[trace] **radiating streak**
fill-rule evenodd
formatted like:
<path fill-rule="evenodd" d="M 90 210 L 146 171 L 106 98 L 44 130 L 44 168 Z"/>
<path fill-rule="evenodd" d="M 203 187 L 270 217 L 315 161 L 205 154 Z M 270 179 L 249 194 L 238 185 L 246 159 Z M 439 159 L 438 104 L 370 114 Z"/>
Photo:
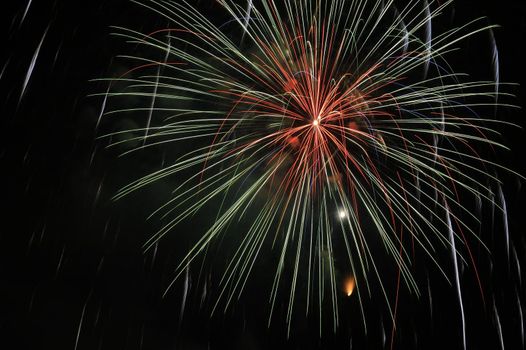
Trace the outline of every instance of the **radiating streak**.
<path fill-rule="evenodd" d="M 462 329 L 462 336 L 463 346 L 464 350 L 466 349 L 466 330 L 464 310 L 461 287 L 460 285 L 459 270 L 457 259 L 457 251 L 455 245 L 455 235 L 450 217 L 450 213 L 449 209 L 446 209 L 446 214 L 449 232 L 449 236 L 451 244 L 451 248 L 453 261 L 455 276 L 455 281 L 459 303 L 461 315 Z"/>

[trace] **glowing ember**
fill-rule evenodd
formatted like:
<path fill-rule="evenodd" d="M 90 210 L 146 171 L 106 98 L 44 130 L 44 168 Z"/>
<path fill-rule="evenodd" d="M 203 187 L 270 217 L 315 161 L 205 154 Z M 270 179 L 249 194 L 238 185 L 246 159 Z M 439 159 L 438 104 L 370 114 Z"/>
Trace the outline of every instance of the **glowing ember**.
<path fill-rule="evenodd" d="M 354 290 L 355 286 L 355 280 L 353 276 L 349 276 L 345 279 L 344 284 L 344 290 L 346 294 L 348 297 L 351 296 Z"/>

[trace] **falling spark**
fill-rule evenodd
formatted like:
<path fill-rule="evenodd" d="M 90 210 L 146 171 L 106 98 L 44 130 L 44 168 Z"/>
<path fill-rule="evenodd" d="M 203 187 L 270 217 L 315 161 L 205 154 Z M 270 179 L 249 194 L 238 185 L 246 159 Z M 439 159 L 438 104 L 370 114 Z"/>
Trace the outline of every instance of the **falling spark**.
<path fill-rule="evenodd" d="M 101 195 L 104 182 L 104 176 L 101 181 L 100 181 L 95 194 L 93 201 L 93 206 L 94 208 L 97 204 L 100 198 L 100 194 Z"/>
<path fill-rule="evenodd" d="M 490 35 L 491 44 L 492 52 L 492 60 L 493 72 L 495 84 L 495 101 L 498 102 L 499 91 L 500 79 L 500 67 L 499 52 L 496 41 L 493 29 L 490 29 L 489 33 Z"/>
<path fill-rule="evenodd" d="M 248 31 L 248 27 L 253 6 L 253 0 L 249 0 L 247 6 L 246 15 L 244 19 L 244 23 L 243 25 L 244 29 L 241 40 L 241 43 L 243 43 L 245 36 Z"/>
<path fill-rule="evenodd" d="M 516 274 L 518 279 L 518 283 L 521 288 L 522 286 L 522 280 L 521 263 L 516 250 L 514 246 L 512 244 L 512 251 L 515 262 L 515 266 L 517 270 Z"/>
<path fill-rule="evenodd" d="M 150 268 L 153 269 L 153 267 L 154 267 L 157 255 L 158 248 L 158 244 L 156 243 L 154 247 L 153 253 L 152 256 Z"/>
<path fill-rule="evenodd" d="M 55 273 L 55 278 L 57 278 L 61 267 L 65 251 L 65 246 L 63 246 L 61 252 L 59 260 L 57 264 L 56 270 Z"/>
<path fill-rule="evenodd" d="M 4 64 L 0 72 L 0 80 L 1 80 L 5 72 L 8 65 L 9 65 L 10 61 L 11 58 L 9 58 Z"/>
<path fill-rule="evenodd" d="M 64 44 L 63 40 L 62 40 L 56 50 L 51 67 L 55 67 L 59 56 L 61 52 L 63 44 Z"/>
<path fill-rule="evenodd" d="M 200 303 L 200 307 L 202 308 L 206 299 L 207 295 L 208 282 L 206 278 L 203 284 L 203 287 L 201 295 Z"/>
<path fill-rule="evenodd" d="M 509 267 L 510 255 L 509 251 L 510 245 L 509 232 L 508 217 L 507 206 L 505 197 L 501 186 L 499 185 L 498 187 L 499 199 L 502 212 L 502 216 L 504 227 L 505 238 L 506 250 L 506 254 L 508 261 L 508 265 Z"/>
<path fill-rule="evenodd" d="M 395 9 L 395 15 L 398 19 L 399 23 L 399 25 L 403 34 L 402 39 L 403 37 L 403 52 L 406 53 L 409 47 L 409 32 L 408 32 L 406 24 L 405 25 L 404 20 L 399 11 L 395 6 L 394 11 Z"/>
<path fill-rule="evenodd" d="M 109 84 L 108 88 L 105 94 L 104 93 L 104 98 L 102 102 L 100 111 L 95 128 L 97 130 L 99 127 L 101 121 L 106 109 L 106 105 L 109 93 L 111 88 L 111 84 Z M 93 158 L 93 153 L 91 159 L 90 163 L 91 165 Z"/>
<path fill-rule="evenodd" d="M 20 95 L 19 101 L 19 105 L 24 95 L 30 79 L 33 73 L 34 68 L 41 49 L 43 43 L 45 39 L 50 26 L 51 25 L 48 25 L 34 53 L 29 67 L 27 71 L 26 75 Z"/>
<path fill-rule="evenodd" d="M 187 266 L 186 269 L 184 283 L 182 300 L 181 305 L 179 321 L 179 326 L 181 325 L 186 305 L 186 304 L 188 293 L 190 286 L 190 279 L 189 266 Z"/>
<path fill-rule="evenodd" d="M 381 324 L 382 336 L 382 348 L 386 349 L 385 348 L 387 339 L 387 334 L 383 320 L 382 320 Z M 391 349 L 393 345 L 393 342 L 391 342 Z M 393 333 L 394 335 L 394 330 Z"/>
<path fill-rule="evenodd" d="M 34 231 L 31 235 L 29 240 L 28 241 L 28 246 L 26 251 L 26 255 L 30 255 L 29 254 L 33 245 L 34 240 L 35 236 L 35 232 Z"/>
<path fill-rule="evenodd" d="M 494 302 L 493 306 L 495 319 L 497 326 L 497 330 L 499 338 L 500 345 L 500 349 L 503 350 L 505 349 L 504 345 L 504 341 L 503 337 L 502 328 L 499 315 L 496 306 Z"/>
<path fill-rule="evenodd" d="M 522 306 L 521 304 L 519 292 L 517 290 L 516 295 L 517 293 L 517 299 L 518 309 L 520 321 L 521 340 L 521 343 L 524 348 L 525 343 L 524 342 L 525 339 L 524 334 L 524 322 Z"/>
<path fill-rule="evenodd" d="M 430 318 L 432 321 L 433 317 L 433 306 L 432 295 L 432 291 L 429 276 L 428 274 L 427 279 L 427 286 L 428 292 L 429 306 Z"/>
<path fill-rule="evenodd" d="M 140 337 L 139 346 L 139 350 L 141 350 L 143 348 L 144 338 L 144 330 L 145 326 L 144 323 L 141 327 Z"/>
<path fill-rule="evenodd" d="M 99 261 L 98 266 L 97 264 L 96 275 L 98 275 L 102 269 L 104 262 L 104 256 L 102 256 Z"/>
<path fill-rule="evenodd" d="M 162 68 L 168 64 L 168 59 L 170 54 L 170 50 L 171 44 L 170 37 L 168 37 L 166 51 L 163 62 L 157 66 L 157 70 L 156 79 L 153 92 L 151 95 L 151 100 L 150 109 L 147 120 L 145 129 L 145 133 L 143 141 L 143 145 L 146 145 L 146 143 L 150 129 L 153 113 L 154 115 L 156 101 L 158 93 L 159 85 L 159 79 L 162 75 L 161 74 Z"/>
<path fill-rule="evenodd" d="M 80 337 L 82 326 L 86 309 L 87 303 L 87 300 L 83 307 L 79 323 L 77 331 L 75 343 L 74 350 L 77 350 L 78 345 Z"/>
<path fill-rule="evenodd" d="M 427 0 L 424 0 L 425 11 L 426 19 L 426 28 L 425 26 L 426 40 L 425 44 L 426 46 L 426 54 L 427 56 L 425 61 L 424 72 L 424 77 L 427 78 L 429 71 L 430 64 L 432 56 L 432 17 L 431 13 L 430 6 Z"/>
<path fill-rule="evenodd" d="M 97 308 L 97 311 L 95 315 L 95 318 L 93 322 L 93 326 L 96 327 L 98 324 L 100 320 L 100 318 L 102 311 L 102 302 L 100 302 Z"/>
<path fill-rule="evenodd" d="M 24 12 L 22 17 L 20 21 L 20 26 L 22 25 L 24 21 L 29 10 L 32 3 L 32 0 L 29 0 L 27 4 Z"/>
<path fill-rule="evenodd" d="M 32 309 L 33 309 L 34 301 L 37 291 L 37 288 L 34 288 L 33 292 L 31 296 L 28 309 L 28 313 L 31 313 Z"/>
<path fill-rule="evenodd" d="M 457 251 L 455 245 L 455 234 L 452 225 L 450 213 L 447 207 L 446 208 L 447 225 L 449 229 L 449 236 L 451 247 L 454 268 L 455 276 L 455 283 L 457 291 L 461 315 L 462 329 L 462 334 L 463 346 L 464 350 L 466 350 L 466 330 L 465 319 L 464 308 L 460 283 L 458 262 L 457 261 Z"/>

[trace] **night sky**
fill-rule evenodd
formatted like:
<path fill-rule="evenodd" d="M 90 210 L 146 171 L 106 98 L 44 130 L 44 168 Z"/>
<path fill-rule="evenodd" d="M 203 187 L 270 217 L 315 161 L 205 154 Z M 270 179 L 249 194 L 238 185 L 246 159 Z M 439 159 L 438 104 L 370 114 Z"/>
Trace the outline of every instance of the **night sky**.
<path fill-rule="evenodd" d="M 184 277 L 163 297 L 182 253 L 189 248 L 185 235 L 198 229 L 199 220 L 182 226 L 179 234 L 167 235 L 153 252 L 143 253 L 142 246 L 147 238 L 159 228 L 159 222 L 145 219 L 168 195 L 172 185 L 166 181 L 116 202 L 110 200 L 119 188 L 163 163 L 167 155 L 118 157 L 122 150 L 105 148 L 105 143 L 97 138 L 104 127 L 127 128 L 126 121 L 114 121 L 97 129 L 102 99 L 89 95 L 106 91 L 106 85 L 93 79 L 118 75 L 130 68 L 115 56 L 130 53 L 130 47 L 111 35 L 111 26 L 123 26 L 147 32 L 168 26 L 165 20 L 127 0 L 83 1 L 55 0 L 21 0 L 2 5 L 0 65 L 0 99 L 1 117 L 0 160 L 1 164 L 0 285 L 0 348 L 16 349 L 350 349 L 389 349 L 392 324 L 384 311 L 385 301 L 368 301 L 368 334 L 364 334 L 356 298 L 342 299 L 342 325 L 335 335 L 328 326 L 320 339 L 315 314 L 306 319 L 298 317 L 288 339 L 284 320 L 276 319 L 267 327 L 269 284 L 272 274 L 263 260 L 254 273 L 256 279 L 233 306 L 210 317 L 210 303 L 197 282 L 197 271 L 191 270 L 183 315 Z M 522 349 L 519 299 L 522 303 L 522 313 L 526 315 L 526 286 L 518 279 L 526 267 L 525 211 L 526 191 L 518 176 L 502 173 L 509 217 L 510 237 L 514 250 L 509 267 L 506 256 L 502 224 L 499 220 L 495 228 L 483 227 L 481 235 L 493 253 L 476 251 L 485 297 L 485 306 L 471 271 L 466 271 L 463 277 L 468 349 L 500 349 L 500 332 L 506 349 Z M 409 295 L 401 296 L 398 313 L 398 326 L 393 349 L 462 349 L 460 318 L 456 291 L 437 273 L 421 280 L 424 294 L 419 300 Z M 485 15 L 490 23 L 502 25 L 494 31 L 500 55 L 501 80 L 521 84 L 505 89 L 516 96 L 511 102 L 522 107 L 526 105 L 525 78 L 526 2 L 519 0 L 486 1 L 458 0 L 454 4 L 453 22 L 458 24 Z M 452 63 L 457 70 L 469 72 L 476 79 L 491 79 L 491 71 L 488 35 L 484 34 L 465 42 L 466 55 L 456 55 Z M 514 127 L 502 127 L 502 142 L 512 149 L 492 156 L 501 164 L 526 176 L 524 150 L 525 131 Z M 501 108 L 499 118 L 525 127 L 526 120 L 522 109 Z M 225 16 L 217 6 L 202 0 L 198 6 L 218 23 Z M 427 296 L 428 284 L 433 293 L 432 310 Z M 516 261 L 520 262 L 523 271 L 518 271 Z"/>

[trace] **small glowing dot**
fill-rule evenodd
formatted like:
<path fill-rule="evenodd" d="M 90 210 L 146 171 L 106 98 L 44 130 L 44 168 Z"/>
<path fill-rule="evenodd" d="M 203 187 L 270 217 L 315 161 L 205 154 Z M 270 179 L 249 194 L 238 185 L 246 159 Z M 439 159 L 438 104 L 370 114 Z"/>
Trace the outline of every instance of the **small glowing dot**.
<path fill-rule="evenodd" d="M 340 219 L 344 219 L 347 215 L 346 211 L 342 209 L 341 208 L 338 212 L 338 216 Z"/>
<path fill-rule="evenodd" d="M 317 120 L 318 119 L 314 120 L 312 124 L 314 125 L 312 126 L 318 126 L 319 125 L 319 121 Z"/>

